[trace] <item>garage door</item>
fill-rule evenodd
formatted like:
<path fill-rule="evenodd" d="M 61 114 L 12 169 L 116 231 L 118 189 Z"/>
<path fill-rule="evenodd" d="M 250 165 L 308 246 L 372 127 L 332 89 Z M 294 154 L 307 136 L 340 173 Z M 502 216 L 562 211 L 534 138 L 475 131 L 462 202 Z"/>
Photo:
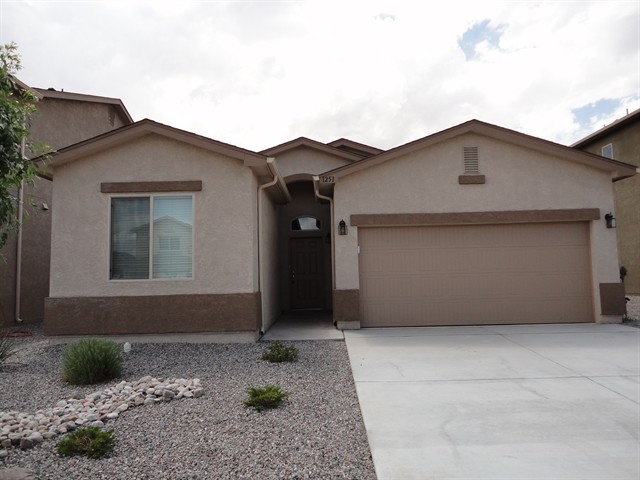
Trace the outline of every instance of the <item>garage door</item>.
<path fill-rule="evenodd" d="M 587 222 L 553 223 L 463 226 L 359 228 L 361 325 L 367 327 L 395 326 L 593 322 L 589 257 L 589 231 Z"/>

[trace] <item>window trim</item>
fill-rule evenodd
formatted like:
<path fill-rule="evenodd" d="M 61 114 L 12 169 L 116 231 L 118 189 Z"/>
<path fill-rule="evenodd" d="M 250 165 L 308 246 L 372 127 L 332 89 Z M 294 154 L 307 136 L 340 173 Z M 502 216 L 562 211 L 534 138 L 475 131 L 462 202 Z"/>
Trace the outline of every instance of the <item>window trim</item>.
<path fill-rule="evenodd" d="M 614 157 L 614 154 L 613 143 L 611 142 L 601 147 L 601 156 L 605 158 L 612 159 L 613 161 Z M 605 155 L 605 149 L 606 149 L 610 147 L 611 155 L 610 157 Z"/>
<path fill-rule="evenodd" d="M 170 192 L 150 193 L 146 192 L 134 193 L 119 193 L 109 194 L 107 198 L 108 222 L 107 266 L 106 271 L 108 282 L 120 283 L 143 282 L 168 282 L 175 281 L 180 282 L 189 281 L 193 281 L 196 275 L 196 264 L 194 261 L 195 239 L 195 231 L 196 225 L 195 216 L 195 192 Z M 153 278 L 153 221 L 150 220 L 153 215 L 153 197 L 183 197 L 186 196 L 191 196 L 192 230 L 191 240 L 192 244 L 191 265 L 191 277 L 169 277 Z M 130 279 L 123 279 L 111 278 L 111 259 L 112 225 L 112 198 L 149 198 L 150 202 L 150 213 L 149 250 L 150 254 L 148 278 Z"/>

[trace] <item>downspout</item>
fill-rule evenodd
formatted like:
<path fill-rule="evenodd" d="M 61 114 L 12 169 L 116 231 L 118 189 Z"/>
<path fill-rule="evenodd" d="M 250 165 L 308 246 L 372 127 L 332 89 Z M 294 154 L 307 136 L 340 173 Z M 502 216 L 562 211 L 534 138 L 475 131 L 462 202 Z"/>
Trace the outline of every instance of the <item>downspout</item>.
<path fill-rule="evenodd" d="M 273 165 L 276 159 L 272 157 L 267 157 L 267 167 L 272 176 L 272 180 L 267 183 L 260 185 L 258 189 L 257 208 L 257 225 L 258 223 L 257 234 L 258 250 L 257 254 L 258 276 L 258 291 L 260 292 L 262 301 L 263 269 L 261 264 L 262 236 L 261 228 L 262 230 L 261 213 L 262 209 L 261 204 L 261 195 L 263 190 L 272 186 L 278 182 L 278 178 L 277 174 L 273 169 Z M 264 313 L 261 307 L 261 325 L 260 336 L 264 335 Z"/>
<path fill-rule="evenodd" d="M 21 323 L 24 321 L 20 318 L 21 302 L 21 286 L 22 254 L 22 238 L 23 234 L 22 223 L 23 212 L 24 192 L 24 183 L 21 181 L 18 191 L 18 209 L 17 213 L 18 223 L 16 254 L 15 290 L 15 319 L 16 323 Z M 21 152 L 22 158 L 25 158 L 26 140 L 24 137 L 21 143 Z"/>
<path fill-rule="evenodd" d="M 335 259 L 335 246 L 334 223 L 334 211 L 333 198 L 319 194 L 319 188 L 318 184 L 319 180 L 319 176 L 315 175 L 314 174 L 313 179 L 314 191 L 317 198 L 322 199 L 329 201 L 330 207 L 330 214 L 331 228 L 330 232 L 331 236 L 331 257 L 332 279 L 332 291 L 335 291 L 336 287 Z"/>

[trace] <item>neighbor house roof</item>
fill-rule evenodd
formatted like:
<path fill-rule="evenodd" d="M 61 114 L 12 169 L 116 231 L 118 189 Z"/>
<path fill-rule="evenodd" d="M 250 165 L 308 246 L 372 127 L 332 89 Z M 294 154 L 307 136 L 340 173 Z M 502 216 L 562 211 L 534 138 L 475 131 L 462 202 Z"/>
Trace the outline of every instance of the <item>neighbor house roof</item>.
<path fill-rule="evenodd" d="M 356 163 L 340 167 L 325 173 L 325 175 L 330 175 L 339 178 L 427 147 L 468 133 L 473 133 L 533 149 L 543 153 L 557 156 L 580 163 L 605 171 L 616 172 L 614 180 L 633 176 L 636 172 L 636 167 L 622 162 L 606 158 L 512 130 L 473 119 L 464 123 L 394 148 L 369 158 L 364 159 Z"/>
<path fill-rule="evenodd" d="M 91 95 L 60 91 L 51 88 L 47 89 L 37 88 L 31 88 L 42 98 L 47 98 L 68 100 L 85 102 L 100 103 L 112 105 L 116 108 L 124 119 L 129 123 L 133 123 L 133 119 L 120 99 L 116 98 Z"/>
<path fill-rule="evenodd" d="M 349 161 L 354 162 L 361 160 L 363 156 L 352 153 L 343 150 L 305 137 L 301 137 L 267 149 L 260 152 L 262 155 L 275 156 L 284 152 L 303 147 L 309 148 L 342 158 Z"/>
<path fill-rule="evenodd" d="M 572 145 L 570 146 L 573 148 L 583 148 L 597 141 L 603 137 L 611 134 L 635 122 L 640 121 L 640 108 L 634 111 L 608 125 L 585 137 Z"/>

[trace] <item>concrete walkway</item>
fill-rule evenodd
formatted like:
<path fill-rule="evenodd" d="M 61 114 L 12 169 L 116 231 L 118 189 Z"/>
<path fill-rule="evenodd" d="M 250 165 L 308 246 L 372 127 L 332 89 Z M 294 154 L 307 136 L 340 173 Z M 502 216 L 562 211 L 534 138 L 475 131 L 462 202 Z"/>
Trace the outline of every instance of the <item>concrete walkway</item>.
<path fill-rule="evenodd" d="M 342 331 L 335 328 L 331 314 L 326 312 L 307 311 L 309 312 L 299 312 L 286 314 L 276 321 L 263 336 L 260 340 L 267 341 L 279 340 L 284 341 L 311 340 L 343 340 L 344 336 Z"/>
<path fill-rule="evenodd" d="M 554 325 L 370 329 L 344 332 L 360 403 L 376 470 L 379 480 L 441 479 L 636 480 L 640 477 L 640 330 L 625 326 L 584 324 L 580 325 Z"/>

